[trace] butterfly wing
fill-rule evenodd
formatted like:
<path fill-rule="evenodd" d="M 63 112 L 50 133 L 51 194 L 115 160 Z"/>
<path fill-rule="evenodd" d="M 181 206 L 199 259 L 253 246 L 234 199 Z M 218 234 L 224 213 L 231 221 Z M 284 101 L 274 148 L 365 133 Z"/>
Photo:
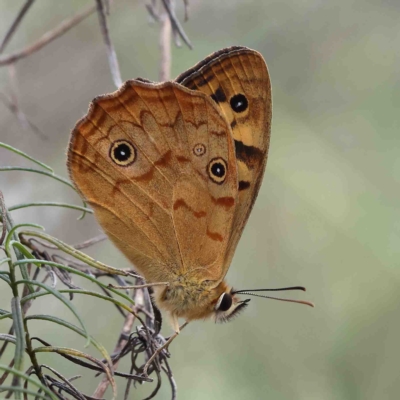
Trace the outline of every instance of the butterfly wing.
<path fill-rule="evenodd" d="M 236 46 L 221 50 L 211 55 L 178 77 L 175 81 L 189 88 L 207 94 L 219 107 L 232 129 L 236 155 L 238 174 L 238 196 L 239 204 L 235 211 L 234 221 L 224 267 L 226 273 L 241 235 L 257 196 L 262 180 L 266 164 L 269 144 L 272 112 L 271 86 L 267 66 L 261 54 L 253 50 L 243 47 Z"/>
<path fill-rule="evenodd" d="M 94 209 L 98 222 L 121 251 L 133 262 L 148 281 L 168 281 L 193 269 L 201 271 L 204 279 L 218 280 L 223 272 L 222 267 L 212 269 L 210 274 L 204 273 L 206 265 L 222 265 L 229 243 L 235 208 L 237 204 L 237 171 L 234 146 L 230 128 L 216 106 L 205 94 L 191 91 L 173 82 L 158 85 L 136 80 L 126 82 L 118 91 L 95 99 L 91 104 L 87 115 L 78 122 L 72 133 L 68 153 L 68 165 L 71 178 L 82 195 Z"/>

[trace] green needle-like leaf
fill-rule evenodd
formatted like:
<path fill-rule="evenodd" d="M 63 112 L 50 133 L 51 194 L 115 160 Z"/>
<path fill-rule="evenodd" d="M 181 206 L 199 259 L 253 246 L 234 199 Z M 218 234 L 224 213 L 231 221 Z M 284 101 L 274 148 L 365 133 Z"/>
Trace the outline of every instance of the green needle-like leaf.
<path fill-rule="evenodd" d="M 11 301 L 11 309 L 13 322 L 14 332 L 15 330 L 16 343 L 14 355 L 14 368 L 18 371 L 22 372 L 24 367 L 25 345 L 25 333 L 22 314 L 21 306 L 19 297 L 13 297 Z M 16 374 L 12 383 L 19 387 L 20 387 L 20 377 Z"/>
<path fill-rule="evenodd" d="M 85 212 L 93 214 L 93 210 L 90 209 L 85 207 L 74 205 L 66 203 L 50 202 L 35 202 L 33 203 L 25 203 L 12 206 L 7 209 L 10 211 L 12 211 L 24 208 L 31 207 L 45 206 L 60 207 L 68 208 Z"/>
<path fill-rule="evenodd" d="M 33 259 L 17 261 L 13 265 L 21 265 L 27 263 L 38 263 L 45 264 L 49 266 L 53 266 L 67 271 L 74 274 L 82 277 L 98 285 L 123 298 L 129 302 L 133 305 L 135 304 L 133 300 L 127 295 L 118 290 L 111 288 L 106 284 L 103 283 L 91 275 L 87 274 L 83 272 L 63 264 L 58 263 L 50 261 L 46 261 L 32 258 Z"/>
<path fill-rule="evenodd" d="M 0 147 L 2 147 L 15 153 L 22 156 L 23 157 L 30 160 L 31 161 L 44 168 L 52 173 L 53 173 L 53 169 L 49 166 L 39 161 L 25 153 L 7 144 L 0 142 Z"/>
<path fill-rule="evenodd" d="M 33 285 L 39 286 L 41 287 L 56 297 L 66 305 L 76 317 L 80 323 L 85 333 L 86 339 L 87 337 L 87 341 L 86 345 L 90 345 L 90 337 L 83 321 L 79 315 L 74 305 L 67 299 L 63 296 L 61 294 L 58 290 L 54 289 L 49 286 L 37 281 L 18 280 L 15 284 L 29 283 Z M 34 294 L 38 294 L 36 293 L 31 293 Z"/>
<path fill-rule="evenodd" d="M 48 315 L 32 315 L 25 317 L 25 321 L 32 320 L 42 320 L 52 322 L 65 327 L 75 332 L 84 337 L 87 337 L 84 331 L 75 325 L 60 318 Z M 107 361 L 111 369 L 112 367 L 112 362 L 110 357 L 105 347 L 98 342 L 91 336 L 91 342 L 99 351 L 102 355 Z M 0 339 L 1 341 L 1 334 Z"/>
<path fill-rule="evenodd" d="M 13 374 L 18 377 L 23 379 L 34 385 L 40 389 L 48 395 L 51 399 L 58 400 L 56 396 L 46 387 L 41 384 L 41 383 L 27 375 L 13 368 L 11 368 L 5 365 L 0 364 L 0 370 L 6 371 Z M 1 386 L 1 389 L 5 391 L 11 390 L 14 391 L 19 390 L 20 392 L 27 393 L 33 393 L 33 395 L 37 395 L 38 394 L 36 392 L 26 391 L 26 389 L 14 387 L 11 387 Z M 48 399 L 43 395 L 38 395 L 39 396 Z"/>

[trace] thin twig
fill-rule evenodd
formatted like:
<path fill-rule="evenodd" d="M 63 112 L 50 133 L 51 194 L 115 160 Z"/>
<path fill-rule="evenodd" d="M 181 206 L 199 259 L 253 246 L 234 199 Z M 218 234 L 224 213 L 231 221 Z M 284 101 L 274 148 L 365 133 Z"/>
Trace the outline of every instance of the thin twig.
<path fill-rule="evenodd" d="M 0 53 L 2 53 L 14 33 L 25 15 L 35 0 L 27 0 L 16 17 L 11 26 L 7 32 L 0 46 Z"/>
<path fill-rule="evenodd" d="M 9 80 L 11 87 L 11 99 L 14 106 L 18 109 L 18 101 L 17 90 L 16 71 L 15 64 L 10 64 L 8 67 L 8 74 L 10 79 Z"/>
<path fill-rule="evenodd" d="M 0 57 L 0 66 L 6 65 L 10 64 L 30 55 L 39 50 L 45 46 L 52 41 L 61 36 L 73 27 L 78 24 L 90 15 L 96 10 L 96 6 L 90 6 L 84 10 L 80 13 L 69 19 L 64 20 L 59 26 L 43 35 L 38 41 L 31 45 L 25 48 L 18 52 Z"/>
<path fill-rule="evenodd" d="M 183 0 L 184 6 L 184 20 L 186 23 L 189 19 L 189 0 Z"/>
<path fill-rule="evenodd" d="M 132 331 L 132 327 L 135 320 L 135 314 L 129 313 L 126 317 L 119 339 L 114 349 L 113 354 L 119 353 L 127 343 L 129 341 L 123 337 L 129 337 L 130 332 Z M 94 393 L 93 392 L 93 397 L 99 398 L 103 396 L 108 387 L 110 383 L 105 375 L 102 380 L 98 385 Z M 119 362 L 119 361 L 113 363 L 116 370 Z"/>
<path fill-rule="evenodd" d="M 163 12 L 159 19 L 160 25 L 161 25 L 160 29 L 159 44 L 161 57 L 160 62 L 159 80 L 162 82 L 167 81 L 171 79 L 171 22 L 169 17 L 167 13 Z"/>
<path fill-rule="evenodd" d="M 155 351 L 146 363 L 143 370 L 143 376 L 148 377 L 148 376 L 147 372 L 149 367 L 156 359 L 163 350 L 168 351 L 168 348 L 170 344 L 179 334 L 179 332 L 176 332 L 172 335 L 171 335 L 167 341 Z M 179 329 L 181 330 L 180 331 L 185 328 L 188 324 L 188 322 L 185 322 Z"/>
<path fill-rule="evenodd" d="M 9 372 L 7 371 L 6 370 L 0 378 L 0 388 L 1 386 L 7 378 L 9 376 Z M 14 357 L 10 362 L 8 366 L 10 368 L 12 368 L 14 365 Z M 6 342 L 4 343 L 8 343 L 10 342 Z"/>
<path fill-rule="evenodd" d="M 170 0 L 162 0 L 164 6 L 170 18 L 173 29 L 177 31 L 182 39 L 190 49 L 194 49 L 188 37 L 184 31 L 177 18 L 172 7 L 171 6 Z"/>
<path fill-rule="evenodd" d="M 175 400 L 177 396 L 177 385 L 175 380 L 172 374 L 172 371 L 167 361 L 165 361 L 165 365 L 162 365 L 162 368 L 166 374 L 170 382 L 170 383 L 172 390 L 172 399 L 170 400 Z"/>
<path fill-rule="evenodd" d="M 158 22 L 159 20 L 159 16 L 155 8 L 154 4 L 146 4 L 146 7 L 150 16 L 154 21 Z M 151 22 L 153 22 L 152 20 Z"/>
<path fill-rule="evenodd" d="M 75 386 L 70 383 L 70 379 L 65 378 L 65 377 L 53 368 L 44 364 L 42 364 L 41 367 L 41 369 L 46 368 L 48 369 L 64 382 L 69 388 L 76 396 L 76 398 L 83 400 L 85 400 L 85 396 L 82 395 L 75 387 Z"/>
<path fill-rule="evenodd" d="M 9 79 L 11 90 L 11 95 L 10 93 L 11 100 L 3 99 L 3 102 L 10 110 L 16 117 L 21 125 L 25 130 L 30 129 L 42 139 L 47 140 L 49 139 L 36 125 L 32 123 L 21 109 L 19 105 L 18 98 L 18 87 L 17 83 L 15 63 L 8 65 Z M 6 96 L 3 93 L 2 95 L 5 99 Z"/>
<path fill-rule="evenodd" d="M 36 134 L 42 138 L 43 139 L 48 139 L 48 138 L 35 124 L 31 122 L 23 112 L 11 101 L 2 93 L 0 92 L 1 97 L 0 99 L 5 106 L 14 114 L 24 129 L 29 128 Z"/>
<path fill-rule="evenodd" d="M 110 0 L 103 0 L 104 4 L 105 13 L 108 17 L 110 14 L 110 8 L 111 8 L 110 4 Z"/>
<path fill-rule="evenodd" d="M 94 237 L 83 242 L 76 244 L 71 247 L 73 247 L 78 250 L 79 250 L 90 247 L 91 246 L 98 243 L 108 239 L 107 235 L 103 234 L 101 234 L 99 235 Z"/>
<path fill-rule="evenodd" d="M 106 47 L 107 50 L 108 60 L 113 80 L 116 87 L 121 87 L 122 83 L 121 75 L 117 58 L 109 33 L 109 30 L 107 24 L 107 20 L 105 8 L 102 0 L 96 0 L 98 16 L 101 30 Z"/>

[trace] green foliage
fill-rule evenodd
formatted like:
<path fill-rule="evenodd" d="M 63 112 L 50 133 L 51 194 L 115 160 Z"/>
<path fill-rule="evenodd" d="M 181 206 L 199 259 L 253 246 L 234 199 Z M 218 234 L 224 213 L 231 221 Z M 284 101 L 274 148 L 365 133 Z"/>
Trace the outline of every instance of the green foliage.
<path fill-rule="evenodd" d="M 38 353 L 54 353 L 80 365 L 104 372 L 112 388 L 114 400 L 116 398 L 117 386 L 114 377 L 114 368 L 113 361 L 105 347 L 89 334 L 87 327 L 71 299 L 66 298 L 63 293 L 91 296 L 113 304 L 128 313 L 132 313 L 135 302 L 131 297 L 111 287 L 95 276 L 94 271 L 99 271 L 103 275 L 111 276 L 138 277 L 133 272 L 114 268 L 94 260 L 85 254 L 55 238 L 40 231 L 30 231 L 25 228 L 43 229 L 40 225 L 27 223 L 14 225 L 10 213 L 0 191 L 0 219 L 2 230 L 0 249 L 6 256 L 0 260 L 0 265 L 7 265 L 9 269 L 0 271 L 0 277 L 11 290 L 11 310 L 0 310 L 0 319 L 12 319 L 12 325 L 9 332 L 0 334 L 0 341 L 4 342 L 0 352 L 0 361 L 8 344 L 13 344 L 15 348 L 10 366 L 0 363 L 0 370 L 5 371 L 0 379 L 2 392 L 13 392 L 16 399 L 20 400 L 22 395 L 30 394 L 38 397 L 55 399 L 59 398 L 55 387 L 78 398 L 84 398 L 76 388 L 71 385 L 70 381 L 55 369 L 39 363 L 37 357 Z M 101 359 L 76 349 L 51 345 L 44 340 L 37 337 L 33 337 L 27 321 L 40 321 L 55 324 L 86 338 L 86 347 L 92 345 L 101 355 Z M 57 316 L 39 314 L 27 315 L 33 301 L 41 296 L 49 296 L 62 302 L 72 313 L 79 322 L 79 327 L 64 319 Z M 94 284 L 103 290 L 105 294 L 80 288 L 58 289 L 56 285 L 49 285 L 37 279 L 43 277 L 45 281 L 54 270 L 63 271 L 67 276 L 74 275 Z M 35 241 L 40 240 L 40 245 L 49 246 L 71 257 L 70 262 L 72 266 L 52 261 L 47 254 L 39 251 Z M 44 168 L 49 169 L 47 166 L 15 148 L 2 144 L 1 146 L 34 162 Z M 86 206 L 80 207 L 68 204 L 61 204 L 67 208 L 81 210 L 85 212 L 92 212 Z M 73 264 L 73 258 L 87 266 L 85 271 Z M 58 380 L 43 373 L 43 368 L 49 368 Z M 128 377 L 142 381 L 149 378 L 124 374 Z M 58 206 L 60 205 L 49 202 L 39 204 L 43 206 Z M 43 172 L 45 176 L 55 178 L 53 173 Z M 56 176 L 56 180 L 71 185 L 62 178 Z M 38 203 L 25 203 L 24 207 L 34 206 Z M 2 171 L 13 170 L 13 167 L 3 167 Z M 39 341 L 43 346 L 35 346 L 33 341 Z M 79 359 L 86 359 L 90 363 L 82 363 Z M 11 385 L 3 384 L 11 378 Z M 68 285 L 68 278 L 63 283 Z M 22 279 L 17 278 L 20 274 Z"/>

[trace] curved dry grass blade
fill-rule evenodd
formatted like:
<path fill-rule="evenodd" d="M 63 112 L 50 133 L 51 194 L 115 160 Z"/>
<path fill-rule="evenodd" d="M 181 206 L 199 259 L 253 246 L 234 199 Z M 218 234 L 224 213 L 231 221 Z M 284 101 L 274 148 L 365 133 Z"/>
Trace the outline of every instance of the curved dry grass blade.
<path fill-rule="evenodd" d="M 157 384 L 155 388 L 151 394 L 143 400 L 150 400 L 154 398 L 157 394 L 158 393 L 162 383 L 161 376 L 160 372 L 156 370 L 157 378 Z M 124 400 L 128 400 L 126 396 Z"/>
<path fill-rule="evenodd" d="M 177 385 L 175 380 L 172 374 L 172 371 L 166 359 L 164 362 L 166 364 L 161 366 L 163 370 L 167 376 L 169 380 L 171 386 L 172 392 L 172 396 L 171 400 L 176 400 L 177 396 Z"/>
<path fill-rule="evenodd" d="M 77 333 L 83 337 L 86 337 L 85 332 L 80 328 L 75 325 L 60 318 L 49 315 L 33 315 L 25 317 L 25 321 L 34 320 L 41 320 L 45 321 L 52 322 L 65 327 Z M 110 356 L 104 346 L 97 342 L 91 335 L 91 342 L 98 350 L 107 362 L 111 370 L 114 367 Z M 1 340 L 1 334 L 0 337 Z"/>
<path fill-rule="evenodd" d="M 74 363 L 83 367 L 97 372 L 104 373 L 104 365 L 101 367 L 89 363 L 71 355 L 63 353 L 57 353 L 62 357 Z M 114 371 L 114 375 L 117 376 L 136 380 L 142 382 L 142 381 L 149 382 L 154 381 L 150 378 L 146 378 L 142 376 L 130 374 L 123 373 Z M 45 346 L 50 347 L 54 347 L 45 341 L 37 337 L 33 337 L 32 340 L 37 340 Z"/>
<path fill-rule="evenodd" d="M 90 6 L 82 11 L 82 12 L 69 19 L 63 21 L 59 26 L 43 35 L 39 40 L 32 45 L 25 48 L 18 52 L 0 57 L 0 66 L 10 64 L 15 62 L 36 52 L 45 46 L 52 41 L 61 36 L 73 27 L 78 24 L 94 12 L 96 8 L 95 6 Z"/>
<path fill-rule="evenodd" d="M 42 364 L 41 369 L 45 368 L 49 370 L 65 383 L 66 387 L 67 385 L 73 393 L 75 398 L 77 398 L 80 400 L 87 400 L 85 396 L 79 392 L 79 391 L 75 386 L 71 384 L 71 379 L 66 378 L 53 368 L 49 366 Z"/>
<path fill-rule="evenodd" d="M 125 338 L 130 336 L 129 335 L 132 329 L 135 318 L 134 314 L 128 314 L 125 319 L 123 327 L 118 341 L 113 351 L 113 355 L 117 354 L 121 354 L 122 349 L 125 347 L 129 340 Z M 93 397 L 99 398 L 103 396 L 107 389 L 109 384 L 108 380 L 104 377 L 97 387 L 94 393 L 93 392 Z M 115 359 L 114 357 L 113 362 L 114 368 L 117 368 L 119 362 L 119 358 Z"/>
<path fill-rule="evenodd" d="M 34 349 L 34 353 L 47 352 L 53 352 L 61 355 L 65 355 L 77 357 L 86 359 L 92 362 L 103 370 L 106 374 L 110 382 L 112 388 L 113 394 L 113 399 L 116 399 L 117 393 L 117 388 L 116 383 L 113 377 L 113 371 L 105 364 L 96 358 L 75 349 L 62 347 L 48 346 L 43 347 L 39 347 Z"/>

